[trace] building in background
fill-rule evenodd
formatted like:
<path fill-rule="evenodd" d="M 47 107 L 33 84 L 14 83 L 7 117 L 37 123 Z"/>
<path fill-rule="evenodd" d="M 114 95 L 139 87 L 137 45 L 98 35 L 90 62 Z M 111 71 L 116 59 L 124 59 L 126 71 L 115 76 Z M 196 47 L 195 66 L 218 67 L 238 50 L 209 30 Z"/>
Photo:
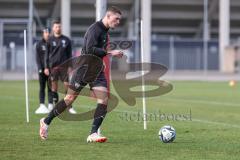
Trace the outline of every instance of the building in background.
<path fill-rule="evenodd" d="M 149 0 L 107 0 L 107 6 L 116 6 L 123 10 L 123 17 L 121 25 L 119 28 L 111 32 L 112 41 L 119 40 L 130 39 L 135 43 L 128 54 L 130 58 L 130 62 L 140 62 L 140 21 L 142 13 L 150 15 L 149 20 L 151 35 L 149 57 L 151 62 L 165 64 L 171 71 L 185 70 L 198 71 L 206 70 L 221 71 L 225 62 L 222 62 L 224 58 L 223 52 L 218 49 L 225 49 L 221 47 L 230 44 L 234 44 L 234 52 L 238 49 L 240 33 L 240 5 L 239 0 Z M 74 55 L 78 55 L 81 48 L 83 35 L 89 25 L 96 20 L 96 0 L 43 0 L 39 1 L 33 0 L 33 15 L 32 34 L 34 43 L 40 36 L 42 27 L 50 26 L 52 19 L 61 18 L 64 24 L 63 30 L 66 34 L 72 37 L 74 48 Z M 0 70 L 1 74 L 11 71 L 18 72 L 23 72 L 23 30 L 28 28 L 29 4 L 29 0 L 0 0 L 0 60 L 1 58 Z M 237 66 L 239 63 L 234 53 L 232 56 L 234 62 L 227 63 L 234 63 L 234 70 L 226 70 L 232 72 L 237 71 Z M 29 64 L 30 72 L 34 73 L 35 63 Z M 118 63 L 113 61 L 112 69 L 120 67 Z M 222 43 L 219 43 L 220 33 L 224 33 L 222 36 Z M 34 56 L 30 56 L 29 62 L 33 62 Z M 143 11 L 143 3 L 144 7 L 150 9 Z M 229 31 L 229 41 L 227 37 Z M 222 27 L 218 26 L 223 23 Z M 34 53 L 28 53 L 34 55 Z"/>

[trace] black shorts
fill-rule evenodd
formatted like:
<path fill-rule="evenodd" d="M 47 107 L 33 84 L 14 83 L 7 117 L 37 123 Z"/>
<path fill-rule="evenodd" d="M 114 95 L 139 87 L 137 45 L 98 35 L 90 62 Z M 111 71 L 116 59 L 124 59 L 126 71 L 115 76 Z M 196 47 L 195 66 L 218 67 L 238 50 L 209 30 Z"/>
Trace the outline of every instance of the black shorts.
<path fill-rule="evenodd" d="M 63 82 L 68 82 L 69 80 L 68 74 L 67 72 L 67 68 L 63 68 L 55 67 L 51 69 L 50 70 L 50 80 L 53 81 L 59 81 L 59 80 Z"/>
<path fill-rule="evenodd" d="M 81 74 L 76 72 L 75 74 L 71 76 L 69 86 L 69 88 L 75 91 L 76 92 L 80 92 L 87 84 L 89 85 L 91 90 L 93 89 L 91 88 L 98 87 L 103 87 L 108 88 L 108 85 L 104 72 L 100 72 L 96 79 L 93 82 L 89 83 L 83 82 Z"/>

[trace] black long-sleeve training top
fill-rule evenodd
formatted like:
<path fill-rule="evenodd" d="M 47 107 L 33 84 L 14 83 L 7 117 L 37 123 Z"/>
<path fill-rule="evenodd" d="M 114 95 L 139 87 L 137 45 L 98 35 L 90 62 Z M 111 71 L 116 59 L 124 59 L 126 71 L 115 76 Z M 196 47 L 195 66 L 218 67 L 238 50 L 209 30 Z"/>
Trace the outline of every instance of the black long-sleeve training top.
<path fill-rule="evenodd" d="M 45 58 L 45 68 L 52 68 L 57 66 L 61 64 L 67 60 L 72 57 L 72 46 L 71 42 L 69 38 L 63 35 L 59 36 L 61 37 L 50 36 L 48 41 L 47 42 L 47 50 Z"/>
<path fill-rule="evenodd" d="M 94 23 L 89 27 L 84 36 L 84 41 L 82 50 L 82 54 L 92 54 L 97 56 L 101 58 L 102 58 L 107 54 L 106 47 L 107 49 L 107 44 L 109 40 L 108 39 L 108 31 L 109 29 L 105 27 L 102 21 L 103 20 L 101 20 Z"/>
<path fill-rule="evenodd" d="M 44 67 L 44 61 L 47 49 L 47 42 L 43 39 L 39 41 L 36 45 L 36 59 L 38 70 L 41 71 L 39 70 L 43 71 Z"/>

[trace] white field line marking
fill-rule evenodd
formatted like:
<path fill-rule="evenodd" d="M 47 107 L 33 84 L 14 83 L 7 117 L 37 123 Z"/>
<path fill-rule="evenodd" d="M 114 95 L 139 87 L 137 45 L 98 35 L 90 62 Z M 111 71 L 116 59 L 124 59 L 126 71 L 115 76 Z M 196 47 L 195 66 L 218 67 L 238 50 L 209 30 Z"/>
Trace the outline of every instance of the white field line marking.
<path fill-rule="evenodd" d="M 164 98 L 164 100 L 175 101 L 184 102 L 197 103 L 204 104 L 219 105 L 224 106 L 222 105 L 236 107 L 240 107 L 240 104 L 236 103 L 222 102 L 212 101 L 208 100 L 204 100 L 190 99 L 174 98 Z"/>
<path fill-rule="evenodd" d="M 239 128 L 240 130 L 240 125 L 232 124 L 221 122 L 212 121 L 199 119 L 192 119 L 192 121 L 197 122 L 209 124 L 214 125 L 219 125 L 232 128 Z"/>
<path fill-rule="evenodd" d="M 16 96 L 0 96 L 0 99 L 7 100 L 19 100 L 20 101 L 25 100 L 25 97 L 19 96 L 14 97 Z M 29 101 L 34 102 L 38 100 L 33 99 L 29 99 Z"/>

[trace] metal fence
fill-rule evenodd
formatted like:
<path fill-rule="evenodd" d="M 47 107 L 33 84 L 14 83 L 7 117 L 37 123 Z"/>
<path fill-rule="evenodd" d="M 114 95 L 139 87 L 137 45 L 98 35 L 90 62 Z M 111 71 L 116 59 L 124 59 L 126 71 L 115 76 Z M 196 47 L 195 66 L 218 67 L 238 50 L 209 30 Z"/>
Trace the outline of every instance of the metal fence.
<path fill-rule="evenodd" d="M 169 68 L 169 70 L 175 71 L 176 70 L 204 70 L 204 60 L 206 60 L 206 69 L 209 70 L 218 70 L 219 68 L 219 59 L 218 42 L 214 40 L 209 41 L 207 44 L 207 56 L 208 57 L 204 58 L 204 43 L 202 40 L 186 39 L 177 39 L 169 38 L 171 39 L 154 40 L 152 42 L 152 49 L 151 58 L 152 62 L 159 63 L 163 64 Z"/>

